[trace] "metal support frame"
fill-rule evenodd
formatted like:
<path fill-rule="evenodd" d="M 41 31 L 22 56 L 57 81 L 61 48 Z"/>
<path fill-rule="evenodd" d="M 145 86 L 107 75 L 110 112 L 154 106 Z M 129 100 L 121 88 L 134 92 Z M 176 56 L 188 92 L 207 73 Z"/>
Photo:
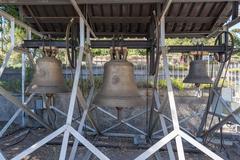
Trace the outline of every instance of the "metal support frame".
<path fill-rule="evenodd" d="M 26 102 L 25 101 L 25 88 L 26 72 L 26 63 L 27 57 L 25 52 L 23 52 L 22 55 L 22 66 L 21 81 L 21 89 L 22 99 L 22 103 Z M 30 40 L 32 39 L 32 33 L 30 28 L 28 28 L 27 33 L 27 39 Z M 25 114 L 26 113 L 22 112 L 22 126 L 23 126 L 27 125 L 25 123 Z"/>
<path fill-rule="evenodd" d="M 217 105 L 221 103 L 222 105 L 229 113 L 227 116 L 224 116 L 213 113 L 212 117 L 218 117 L 222 118 L 222 120 L 213 126 L 209 126 L 209 128 L 202 133 L 200 134 L 199 132 L 199 136 L 201 136 L 205 138 L 207 138 L 207 136 L 212 135 L 215 131 L 219 129 L 229 121 L 232 121 L 237 123 L 240 124 L 240 119 L 239 112 L 240 114 L 240 110 L 239 106 L 236 110 L 233 111 L 231 107 L 228 103 L 226 103 L 219 92 L 218 90 L 212 89 L 213 98 L 215 96 L 216 96 L 218 100 L 218 101 L 215 107 L 214 105 L 213 111 L 214 110 L 219 106 Z M 210 114 L 209 109 L 206 113 Z M 205 124 L 206 126 L 206 121 Z"/>
<path fill-rule="evenodd" d="M 94 89 L 94 84 L 91 89 L 90 94 L 87 100 L 83 99 L 81 90 L 78 86 L 80 75 L 81 65 L 84 52 L 84 40 L 85 36 L 84 33 L 85 23 L 88 29 L 90 29 L 88 24 L 82 14 L 75 0 L 71 0 L 74 7 L 78 13 L 80 17 L 80 34 L 79 55 L 77 61 L 77 65 L 71 94 L 69 107 L 67 115 L 66 123 L 61 127 L 44 138 L 25 150 L 20 153 L 11 159 L 16 160 L 21 159 L 35 151 L 39 148 L 44 145 L 48 142 L 62 134 L 63 134 L 63 139 L 59 159 L 64 160 L 66 157 L 68 142 L 71 133 L 75 138 L 73 146 L 70 155 L 70 159 L 74 159 L 76 154 L 77 148 L 79 142 L 83 144 L 90 151 L 97 157 L 102 160 L 109 160 L 109 158 L 105 155 L 85 138 L 85 137 L 81 135 L 84 123 L 88 114 L 92 96 Z M 165 145 L 167 145 L 169 155 L 171 159 L 175 159 L 171 144 L 171 140 L 175 139 L 177 148 L 178 158 L 184 160 L 185 158 L 183 146 L 182 142 L 182 138 L 209 156 L 214 159 L 222 160 L 222 158 L 217 155 L 198 142 L 193 138 L 181 130 L 179 124 L 174 96 L 169 71 L 167 57 L 166 55 L 168 51 L 165 45 L 165 15 L 166 11 L 164 11 L 160 19 L 161 23 L 160 31 L 161 39 L 159 46 L 163 57 L 163 62 L 165 77 L 167 81 L 167 86 L 168 100 L 170 104 L 170 108 L 173 125 L 173 130 L 169 134 L 166 126 L 164 118 L 160 113 L 159 116 L 162 126 L 164 133 L 164 137 L 144 152 L 138 156 L 135 160 L 142 160 L 148 158 Z M 81 118 L 79 126 L 77 130 L 72 127 L 73 115 L 76 98 L 81 99 L 80 103 L 84 110 L 83 114 Z M 165 9 L 167 10 L 172 0 L 168 0 L 167 4 Z M 0 88 L 0 92 L 5 93 L 3 89 Z M 122 123 L 128 124 L 125 119 Z M 87 31 L 88 37 L 90 37 L 89 35 L 90 31 Z M 159 157 L 159 154 L 154 154 L 158 157 Z M 159 109 L 162 105 L 158 105 Z M 89 57 L 86 59 L 89 60 Z"/>
<path fill-rule="evenodd" d="M 81 65 L 84 52 L 84 28 L 85 28 L 83 19 L 84 18 L 80 17 L 80 34 L 79 55 L 77 61 L 77 65 L 71 94 L 69 108 L 67 116 L 66 124 L 61 127 L 41 140 L 36 143 L 13 158 L 13 160 L 18 160 L 30 154 L 51 140 L 60 135 L 64 132 L 63 141 L 61 147 L 60 155 L 59 158 L 60 160 L 64 160 L 66 157 L 68 142 L 70 134 L 71 134 L 76 138 L 75 141 L 73 148 L 75 148 L 76 144 L 81 143 L 93 153 L 97 157 L 102 160 L 110 160 L 104 154 L 93 145 L 85 138 L 81 135 L 81 131 L 87 115 L 88 109 L 83 107 L 85 106 L 81 106 L 84 108 L 84 112 L 79 125 L 78 131 L 77 131 L 71 126 L 72 124 L 74 108 L 76 99 L 80 92 L 79 91 L 78 84 L 80 76 Z M 73 150 L 71 154 L 73 155 L 72 158 L 75 155 Z"/>
<path fill-rule="evenodd" d="M 29 102 L 32 97 L 31 95 L 29 98 L 25 103 L 24 101 L 24 97 L 22 97 L 22 103 L 17 99 L 10 94 L 12 93 L 10 93 L 1 87 L 0 88 L 0 94 L 6 98 L 8 100 L 14 104 L 19 108 L 11 118 L 0 131 L 0 137 L 4 136 L 3 135 L 9 127 L 14 121 L 17 117 L 21 111 L 21 110 L 25 112 L 29 115 L 36 120 L 45 127 L 49 129 L 51 129 L 48 124 L 45 123 L 39 116 L 34 113 L 26 106 L 28 102 Z M 10 16 L 10 15 L 3 11 L 0 11 L 0 15 L 5 17 L 6 19 L 10 20 L 10 41 L 11 43 L 9 51 L 7 52 L 3 63 L 0 69 L 0 77 L 1 77 L 5 69 L 13 51 L 15 46 L 15 35 L 14 37 L 15 31 L 15 24 L 17 21 L 17 24 L 24 28 L 28 31 L 30 30 L 29 26 L 26 25 L 20 21 L 14 19 L 14 17 Z M 22 76 L 24 76 L 23 74 Z M 23 81 L 22 83 L 24 83 Z M 23 88 L 22 89 L 23 91 Z"/>
<path fill-rule="evenodd" d="M 15 24 L 18 25 L 23 28 L 27 30 L 29 28 L 31 28 L 31 32 L 36 35 L 40 37 L 41 38 L 45 37 L 39 32 L 32 28 L 28 25 L 19 20 L 7 13 L 2 10 L 0 10 L 0 16 L 2 16 L 9 20 L 14 20 Z"/>
<path fill-rule="evenodd" d="M 213 159 L 219 160 L 223 160 L 223 159 L 213 152 L 193 138 L 184 132 L 180 129 L 177 114 L 176 108 L 172 86 L 170 78 L 167 60 L 166 54 L 167 50 L 164 46 L 162 50 L 164 69 L 167 82 L 168 96 L 169 101 L 170 105 L 171 114 L 173 125 L 173 131 L 166 135 L 159 141 L 156 143 L 151 147 L 136 158 L 135 160 L 140 160 L 149 158 L 152 155 L 162 147 L 168 143 L 172 140 L 175 139 L 176 141 L 178 156 L 179 159 L 185 159 L 183 146 L 182 142 L 182 138 L 200 150 Z"/>
<path fill-rule="evenodd" d="M 0 132 L 0 137 L 4 136 L 3 135 L 10 126 L 21 112 L 22 110 L 23 109 L 19 108 L 10 119 L 5 125 Z M 28 98 L 28 99 L 22 104 L 27 105 L 35 94 L 31 94 Z"/>
<path fill-rule="evenodd" d="M 181 130 L 179 124 L 176 107 L 173 91 L 172 85 L 171 83 L 170 74 L 168 66 L 167 57 L 166 55 L 168 51 L 166 47 L 165 46 L 165 26 L 164 15 L 160 18 L 161 24 L 160 30 L 161 34 L 161 40 L 160 44 L 163 58 L 163 67 L 165 75 L 165 78 L 167 82 L 167 86 L 168 98 L 170 106 L 171 116 L 173 124 L 173 131 L 172 131 L 168 134 L 165 134 L 163 138 L 151 147 L 136 158 L 135 160 L 140 160 L 149 158 L 152 155 L 156 152 L 162 147 L 167 144 L 172 140 L 175 139 L 176 143 L 177 149 L 178 158 L 184 160 L 185 158 L 183 146 L 182 142 L 182 138 L 203 152 L 210 157 L 214 159 L 223 159 L 214 153 L 203 145 L 198 142 L 193 138 L 187 134 L 182 131 Z M 170 145 L 168 147 L 169 154 L 171 151 L 171 147 L 169 147 Z M 165 127 L 163 123 L 163 128 Z M 164 119 L 161 120 L 164 121 Z M 166 129 L 165 132 L 166 133 Z"/>
<path fill-rule="evenodd" d="M 169 53 L 176 53 L 183 52 L 188 53 L 192 51 L 199 51 L 218 52 L 224 52 L 226 49 L 226 47 L 221 45 L 222 46 L 204 45 L 197 45 L 189 46 L 191 45 L 185 46 L 175 45 L 177 46 L 168 46 L 169 50 Z M 150 39 L 148 40 L 115 40 L 114 42 L 116 46 L 121 45 L 125 46 L 130 49 L 150 49 L 153 47 L 155 47 L 152 40 Z M 61 40 L 24 40 L 24 42 L 22 46 L 24 48 L 38 48 L 43 45 L 46 46 L 54 46 L 58 48 L 66 48 L 66 44 L 65 41 Z M 108 48 L 112 47 L 113 41 L 111 40 L 93 39 L 89 42 L 91 42 L 91 48 Z M 68 47 L 71 47 L 71 43 L 70 46 Z"/>
<path fill-rule="evenodd" d="M 140 133 L 141 134 L 146 136 L 147 134 L 147 133 L 136 127 L 129 123 L 127 122 L 129 121 L 141 115 L 142 115 L 147 112 L 146 110 L 141 112 L 140 112 L 132 116 L 125 119 L 121 119 L 120 122 L 117 123 L 110 127 L 105 129 L 106 130 L 101 131 L 101 134 L 106 134 L 108 131 L 113 129 L 117 127 L 122 124 L 124 124 L 130 128 Z M 100 107 L 97 107 L 95 108 L 109 116 L 110 117 L 117 120 L 118 118 L 116 116 Z M 121 134 L 120 132 L 119 134 Z"/>

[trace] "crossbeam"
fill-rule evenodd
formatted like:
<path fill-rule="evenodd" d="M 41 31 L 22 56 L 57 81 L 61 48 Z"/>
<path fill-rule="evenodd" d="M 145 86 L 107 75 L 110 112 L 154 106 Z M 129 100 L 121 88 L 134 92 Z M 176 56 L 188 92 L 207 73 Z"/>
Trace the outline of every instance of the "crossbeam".
<path fill-rule="evenodd" d="M 0 4 L 15 5 L 69 5 L 72 4 L 68 1 L 64 0 L 47 0 L 47 4 L 46 1 L 46 0 L 9 0 L 0 0 Z M 77 0 L 75 1 L 79 4 L 118 4 L 122 3 L 120 4 L 142 3 L 162 3 L 165 1 L 163 0 Z M 173 4 L 174 2 L 181 3 L 188 3 L 192 2 L 193 3 L 200 2 L 198 3 L 207 2 L 226 2 L 227 0 L 173 0 Z M 238 0 L 228 0 L 229 2 L 240 1 Z"/>
<path fill-rule="evenodd" d="M 150 23 L 151 19 L 151 17 L 149 16 L 138 16 L 122 17 L 124 16 L 118 17 L 94 16 L 92 16 L 88 19 L 93 23 Z M 190 23 L 188 22 L 195 23 L 210 23 L 218 17 L 184 17 L 180 16 L 176 17 L 172 16 L 167 16 L 166 18 L 166 22 L 175 22 Z M 42 23 L 64 23 L 68 24 L 71 19 L 72 18 L 77 18 L 79 17 L 42 17 L 32 16 L 30 17 L 23 17 L 27 22 L 32 23 L 37 23 L 36 20 L 38 20 Z"/>
<path fill-rule="evenodd" d="M 177 45 L 175 46 L 168 46 L 170 54 L 171 53 L 182 53 L 180 52 L 188 53 L 192 51 L 207 51 L 212 53 L 217 52 L 221 52 L 225 51 L 225 46 L 214 46 L 204 45 L 184 46 Z M 58 48 L 66 48 L 66 44 L 65 41 L 57 40 L 43 40 L 45 41 L 39 40 L 25 40 L 22 46 L 24 48 L 38 48 L 41 46 L 54 46 Z M 118 40 L 114 41 L 116 47 L 117 46 L 121 46 L 121 45 L 131 49 L 146 49 L 151 48 L 153 44 L 152 43 L 154 42 L 147 40 L 131 40 L 117 41 Z M 91 40 L 91 48 L 109 48 L 113 46 L 113 41 L 111 40 Z"/>

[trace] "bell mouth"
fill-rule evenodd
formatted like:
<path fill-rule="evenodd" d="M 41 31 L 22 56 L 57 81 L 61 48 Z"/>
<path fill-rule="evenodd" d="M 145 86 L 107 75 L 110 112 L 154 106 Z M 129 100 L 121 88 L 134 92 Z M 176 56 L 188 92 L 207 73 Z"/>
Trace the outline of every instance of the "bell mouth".
<path fill-rule="evenodd" d="M 65 93 L 70 92 L 69 88 L 65 86 L 41 86 L 34 84 L 35 85 L 31 85 L 26 89 L 26 93 L 32 93 L 47 94 L 52 94 L 61 93 Z"/>
<path fill-rule="evenodd" d="M 187 76 L 183 81 L 183 83 L 187 83 L 200 84 L 212 84 L 213 82 L 211 78 L 207 77 L 203 77 L 195 78 L 195 79 L 191 77 Z"/>
<path fill-rule="evenodd" d="M 143 107 L 147 104 L 146 103 L 141 95 L 131 96 L 106 96 L 99 94 L 98 93 L 93 102 L 93 104 L 97 105 L 101 107 L 108 107 L 117 108 L 115 107 L 122 108 L 126 108 L 139 107 Z"/>

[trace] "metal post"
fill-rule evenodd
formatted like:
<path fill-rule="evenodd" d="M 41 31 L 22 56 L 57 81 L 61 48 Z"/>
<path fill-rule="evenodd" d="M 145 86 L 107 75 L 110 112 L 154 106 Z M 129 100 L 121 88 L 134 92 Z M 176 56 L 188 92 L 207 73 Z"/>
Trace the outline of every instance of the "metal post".
<path fill-rule="evenodd" d="M 173 126 L 174 130 L 178 131 L 180 130 L 178 118 L 176 109 L 176 105 L 174 97 L 173 90 L 170 77 L 168 65 L 167 58 L 166 56 L 167 50 L 165 47 L 165 16 L 164 16 L 160 19 L 162 21 L 160 22 L 161 28 L 160 29 L 161 33 L 161 44 L 160 44 L 162 47 L 163 63 L 165 76 L 166 76 L 167 86 L 169 102 L 170 106 L 171 114 L 173 122 Z M 182 159 L 183 160 L 185 159 L 184 151 L 183 149 L 182 138 L 179 136 L 178 136 L 175 138 L 176 142 L 178 157 Z"/>
<path fill-rule="evenodd" d="M 77 61 L 77 65 L 74 80 L 72 90 L 69 107 L 68 114 L 66 122 L 67 125 L 71 125 L 72 121 L 73 113 L 76 99 L 78 86 L 80 76 L 81 66 L 84 50 L 84 37 L 85 39 L 84 30 L 84 22 L 82 17 L 80 17 L 80 36 L 79 53 Z M 60 160 L 65 160 L 67 148 L 69 136 L 69 132 L 67 129 L 64 133 L 63 141 L 62 143 L 60 155 Z"/>
<path fill-rule="evenodd" d="M 0 77 L 1 77 L 5 68 L 6 67 L 12 53 L 15 46 L 15 34 L 14 36 L 15 30 L 15 20 L 13 19 L 11 19 L 10 26 L 11 26 L 10 31 L 10 37 L 11 45 L 9 50 L 6 54 L 5 58 L 2 65 L 0 69 Z"/>
<path fill-rule="evenodd" d="M 21 80 L 21 84 L 22 98 L 22 103 L 26 102 L 25 101 L 25 88 L 26 72 L 26 54 L 24 51 L 22 54 L 22 72 L 21 76 L 22 76 Z M 31 40 L 32 35 L 30 34 L 32 34 L 31 31 L 30 27 L 27 31 L 27 39 L 30 40 Z M 25 114 L 26 113 L 22 112 L 22 126 L 25 126 L 26 125 L 25 120 Z"/>

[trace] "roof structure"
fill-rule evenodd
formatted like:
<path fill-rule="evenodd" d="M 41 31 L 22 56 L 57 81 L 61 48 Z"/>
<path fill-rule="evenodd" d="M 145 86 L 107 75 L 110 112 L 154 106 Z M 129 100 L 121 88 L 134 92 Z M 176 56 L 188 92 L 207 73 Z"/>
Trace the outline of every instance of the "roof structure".
<path fill-rule="evenodd" d="M 77 0 L 78 4 L 93 30 L 98 37 L 108 37 L 119 36 L 140 38 L 149 37 L 151 26 L 154 21 L 153 13 L 156 12 L 159 4 L 160 16 L 162 8 L 164 8 L 165 0 Z M 233 9 L 234 3 L 232 0 L 174 0 L 167 12 L 166 17 L 166 37 L 199 37 L 208 35 L 221 26 L 228 20 L 231 15 Z M 78 15 L 71 4 L 68 0 L 20 0 L 16 1 L 12 0 L 0 0 L 1 4 L 9 4 L 21 6 L 23 13 L 23 20 L 37 30 L 52 37 L 63 37 L 65 34 L 66 27 L 72 17 L 78 17 Z"/>

